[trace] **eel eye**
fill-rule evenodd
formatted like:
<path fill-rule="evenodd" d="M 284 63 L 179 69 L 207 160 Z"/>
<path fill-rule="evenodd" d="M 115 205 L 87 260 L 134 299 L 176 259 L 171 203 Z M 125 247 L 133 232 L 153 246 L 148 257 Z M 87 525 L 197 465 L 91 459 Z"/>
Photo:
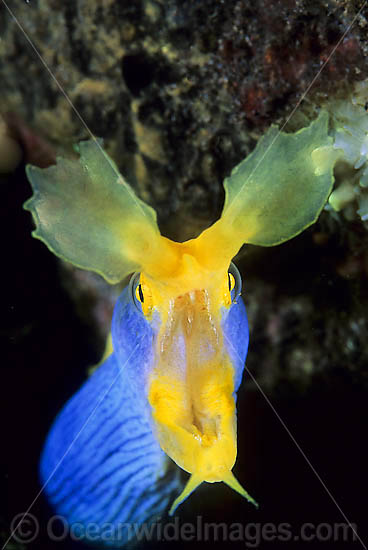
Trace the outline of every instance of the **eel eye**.
<path fill-rule="evenodd" d="M 135 295 L 138 301 L 140 301 L 143 305 L 144 301 L 144 296 L 142 286 L 143 285 L 139 284 L 138 285 L 135 290 Z"/>
<path fill-rule="evenodd" d="M 135 273 L 132 277 L 129 284 L 130 290 L 130 296 L 132 301 L 139 312 L 144 314 L 144 316 L 148 318 L 151 316 L 153 308 L 153 303 L 152 292 L 148 284 L 145 283 L 144 280 L 141 282 L 143 276 L 139 273 Z"/>
<path fill-rule="evenodd" d="M 231 302 L 235 302 L 237 298 L 240 294 L 242 286 L 242 282 L 240 274 L 235 264 L 231 262 L 228 273 L 228 287 L 231 297 Z"/>
<path fill-rule="evenodd" d="M 230 293 L 234 288 L 235 286 L 235 279 L 233 274 L 229 272 L 228 273 L 228 285 Z"/>

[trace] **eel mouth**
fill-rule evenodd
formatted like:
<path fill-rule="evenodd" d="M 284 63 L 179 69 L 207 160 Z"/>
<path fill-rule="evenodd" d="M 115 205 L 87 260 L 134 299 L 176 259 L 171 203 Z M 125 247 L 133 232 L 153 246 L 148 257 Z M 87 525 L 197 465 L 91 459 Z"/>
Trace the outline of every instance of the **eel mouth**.
<path fill-rule="evenodd" d="M 169 512 L 171 516 L 180 504 L 203 482 L 224 482 L 255 505 L 256 503 L 239 483 L 231 471 L 235 463 L 237 451 L 236 438 L 236 411 L 234 395 L 234 369 L 224 345 L 221 327 L 221 312 L 211 310 L 211 303 L 208 292 L 195 290 L 179 296 L 172 301 L 166 321 L 162 326 L 157 338 L 155 364 L 150 380 L 148 397 L 152 410 L 152 418 L 159 443 L 164 452 L 179 466 L 191 474 L 187 484 L 182 492 L 174 502 Z"/>
<path fill-rule="evenodd" d="M 166 324 L 162 327 L 157 339 L 155 364 L 150 381 L 148 398 L 152 408 L 152 416 L 161 447 L 179 466 L 190 473 L 197 472 L 207 481 L 213 482 L 222 480 L 224 473 L 233 467 L 236 456 L 236 419 L 234 394 L 234 370 L 223 344 L 220 321 L 211 311 L 208 295 L 204 290 L 189 292 L 176 298 L 173 302 Z"/>

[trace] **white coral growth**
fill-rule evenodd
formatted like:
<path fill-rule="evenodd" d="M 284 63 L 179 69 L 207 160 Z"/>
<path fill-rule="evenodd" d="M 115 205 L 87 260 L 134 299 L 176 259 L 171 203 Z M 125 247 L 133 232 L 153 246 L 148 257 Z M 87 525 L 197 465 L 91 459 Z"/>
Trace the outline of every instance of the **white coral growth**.
<path fill-rule="evenodd" d="M 368 221 L 368 102 L 368 79 L 357 84 L 349 100 L 338 100 L 329 106 L 331 117 L 334 142 L 334 147 L 342 152 L 340 160 L 350 165 L 352 169 L 350 177 L 343 179 L 330 196 L 329 202 L 333 209 L 338 211 L 344 209 L 356 199 L 358 206 L 357 213 L 363 221 Z"/>

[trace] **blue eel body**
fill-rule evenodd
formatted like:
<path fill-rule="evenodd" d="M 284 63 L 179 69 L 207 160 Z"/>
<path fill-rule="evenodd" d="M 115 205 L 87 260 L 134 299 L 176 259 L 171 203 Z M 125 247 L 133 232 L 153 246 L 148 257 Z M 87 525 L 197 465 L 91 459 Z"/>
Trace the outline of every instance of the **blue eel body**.
<path fill-rule="evenodd" d="M 40 461 L 40 477 L 48 500 L 54 510 L 64 518 L 70 529 L 85 527 L 84 543 L 98 543 L 99 547 L 122 548 L 134 537 L 134 529 L 123 528 L 128 524 L 132 526 L 148 525 L 166 514 L 169 505 L 182 488 L 180 471 L 161 449 L 157 440 L 151 419 L 151 412 L 145 391 L 148 376 L 154 360 L 154 346 L 157 327 L 146 319 L 135 302 L 130 284 L 122 293 L 115 307 L 112 323 L 113 352 L 66 404 L 56 418 L 47 438 Z M 235 393 L 240 385 L 247 351 L 249 337 L 246 311 L 242 299 L 239 295 L 223 314 L 221 325 L 226 345 L 234 367 Z M 90 523 L 98 527 L 90 537 L 88 527 Z"/>

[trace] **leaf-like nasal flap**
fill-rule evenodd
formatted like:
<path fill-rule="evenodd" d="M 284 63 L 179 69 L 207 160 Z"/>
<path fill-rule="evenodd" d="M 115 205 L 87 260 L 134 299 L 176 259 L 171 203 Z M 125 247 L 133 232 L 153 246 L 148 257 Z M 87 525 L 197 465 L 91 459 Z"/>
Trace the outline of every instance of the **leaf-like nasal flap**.
<path fill-rule="evenodd" d="M 118 282 L 131 272 L 140 269 L 148 262 L 144 259 L 158 257 L 162 239 L 157 224 L 155 211 L 137 197 L 131 187 L 126 183 L 113 162 L 102 149 L 96 140 L 80 142 L 78 149 L 79 159 L 69 159 L 57 158 L 57 165 L 42 169 L 28 165 L 26 171 L 34 192 L 33 196 L 25 203 L 24 208 L 31 212 L 37 227 L 33 235 L 43 241 L 55 254 L 79 267 L 99 273 L 110 283 Z"/>
<path fill-rule="evenodd" d="M 328 114 L 323 110 L 316 120 L 307 127 L 293 133 L 283 133 L 273 125 L 259 141 L 254 151 L 234 169 L 224 183 L 226 197 L 221 219 L 199 236 L 204 250 L 211 250 L 215 244 L 220 253 L 231 259 L 244 243 L 266 246 L 277 245 L 295 236 L 316 221 L 331 191 L 333 184 L 333 167 L 339 154 L 332 146 L 332 139 L 328 134 Z"/>

